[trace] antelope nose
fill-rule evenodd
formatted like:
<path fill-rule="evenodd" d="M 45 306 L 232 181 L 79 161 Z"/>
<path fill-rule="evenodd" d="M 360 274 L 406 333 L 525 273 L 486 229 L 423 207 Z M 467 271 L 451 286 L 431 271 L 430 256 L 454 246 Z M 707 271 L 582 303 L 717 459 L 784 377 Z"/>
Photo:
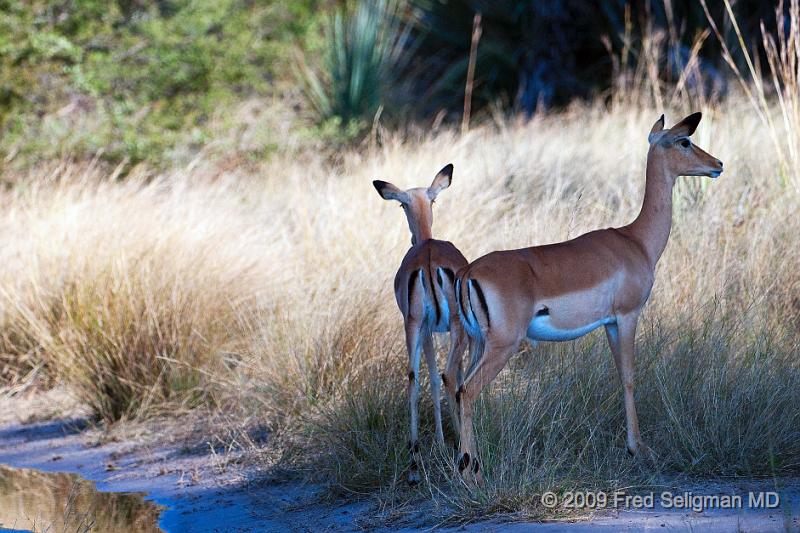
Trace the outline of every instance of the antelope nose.
<path fill-rule="evenodd" d="M 723 167 L 723 163 L 722 161 L 717 159 L 716 161 L 719 166 L 719 167 Z"/>

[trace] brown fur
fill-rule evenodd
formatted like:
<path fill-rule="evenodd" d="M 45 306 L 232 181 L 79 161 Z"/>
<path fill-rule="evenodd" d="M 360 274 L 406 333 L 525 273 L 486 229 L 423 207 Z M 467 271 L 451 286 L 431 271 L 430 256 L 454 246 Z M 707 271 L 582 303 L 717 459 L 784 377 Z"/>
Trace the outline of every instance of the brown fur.
<path fill-rule="evenodd" d="M 447 268 L 455 272 L 467 264 L 467 260 L 451 242 L 432 239 L 428 239 L 408 250 L 395 277 L 394 286 L 397 304 L 405 319 L 421 320 L 423 316 L 422 299 L 415 300 L 416 306 L 409 306 L 408 290 L 409 284 L 409 278 L 419 270 L 424 272 L 426 287 L 434 287 L 438 289 L 439 285 L 435 271 L 440 267 Z M 456 312 L 455 319 L 459 320 Z"/>
<path fill-rule="evenodd" d="M 412 236 L 412 245 L 403 259 L 394 280 L 395 298 L 404 320 L 407 352 L 409 357 L 408 390 L 411 415 L 411 438 L 415 443 L 418 438 L 418 415 L 417 408 L 420 349 L 424 352 L 429 373 L 433 398 L 437 440 L 444 442 L 440 410 L 440 384 L 444 383 L 454 423 L 458 431 L 458 416 L 455 400 L 455 388 L 460 379 L 462 363 L 461 358 L 468 340 L 460 324 L 453 283 L 454 273 L 467 265 L 466 259 L 451 242 L 432 239 L 432 205 L 438 193 L 450 185 L 453 167 L 449 164 L 438 173 L 430 187 L 402 190 L 387 182 L 375 181 L 374 186 L 385 200 L 398 200 L 403 207 Z M 445 371 L 439 378 L 432 336 L 433 331 L 450 331 L 450 349 Z M 416 484 L 419 476 L 414 466 L 409 472 L 409 483 Z M 417 446 L 411 453 L 415 456 L 419 451 Z M 443 269 L 445 275 L 440 275 L 439 269 Z"/>
<path fill-rule="evenodd" d="M 461 312 L 473 314 L 479 333 L 478 338 L 486 345 L 482 357 L 470 368 L 460 392 L 461 454 L 476 457 L 471 421 L 473 404 L 478 394 L 502 369 L 519 344 L 528 334 L 534 318 L 549 331 L 564 332 L 565 336 L 604 324 L 614 359 L 624 386 L 629 451 L 639 454 L 650 454 L 640 437 L 633 398 L 633 344 L 639 314 L 653 287 L 655 266 L 667 243 L 671 226 L 672 188 L 678 175 L 713 175 L 722 171 L 722 163 L 702 150 L 686 142 L 700 120 L 700 114 L 694 114 L 669 130 L 663 130 L 663 116 L 651 130 L 648 156 L 645 197 L 640 215 L 628 226 L 594 231 L 562 243 L 491 253 L 476 260 L 459 274 L 460 284 Z"/>

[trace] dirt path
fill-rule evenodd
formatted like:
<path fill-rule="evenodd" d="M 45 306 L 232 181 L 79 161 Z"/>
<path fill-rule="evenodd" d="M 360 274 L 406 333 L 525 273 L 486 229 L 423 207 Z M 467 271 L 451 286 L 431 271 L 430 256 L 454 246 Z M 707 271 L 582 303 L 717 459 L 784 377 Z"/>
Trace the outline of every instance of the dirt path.
<path fill-rule="evenodd" d="M 289 531 L 300 530 L 322 524 L 330 524 L 334 530 L 355 528 L 358 516 L 366 504 L 351 504 L 338 507 L 316 503 L 318 490 L 314 487 L 296 483 L 256 481 L 248 470 L 230 463 L 232 458 L 226 456 L 224 467 L 219 459 L 212 454 L 187 452 L 185 447 L 168 446 L 133 445 L 122 442 L 98 442 L 97 432 L 86 428 L 83 419 L 69 419 L 28 424 L 13 424 L 0 427 L 0 464 L 22 468 L 31 468 L 46 472 L 71 472 L 95 482 L 98 490 L 121 492 L 147 492 L 148 498 L 165 507 L 158 524 L 166 531 L 208 531 L 243 532 L 272 530 Z M 308 502 L 316 502 L 312 508 Z"/>
<path fill-rule="evenodd" d="M 428 529 L 436 525 L 426 521 L 424 512 L 393 521 L 388 527 L 378 508 L 368 502 L 333 504 L 320 501 L 319 488 L 295 482 L 282 482 L 242 465 L 234 454 L 219 455 L 194 448 L 179 438 L 163 444 L 113 438 L 105 439 L 79 416 L 60 417 L 55 420 L 23 423 L 7 415 L 11 406 L 6 401 L 1 405 L 6 415 L 0 422 L 0 463 L 15 467 L 26 467 L 48 472 L 73 472 L 95 482 L 100 491 L 147 492 L 150 499 L 166 507 L 158 524 L 166 531 L 206 532 L 303 531 L 349 531 L 366 529 L 390 531 Z M 445 530 L 452 531 L 568 532 L 667 531 L 763 531 L 800 532 L 800 479 L 781 480 L 779 509 L 747 509 L 746 495 L 743 509 L 694 511 L 665 509 L 656 505 L 655 509 L 607 512 L 583 522 L 519 523 L 485 522 Z M 750 491 L 773 491 L 776 483 L 738 481 L 680 487 L 695 494 L 746 494 Z"/>

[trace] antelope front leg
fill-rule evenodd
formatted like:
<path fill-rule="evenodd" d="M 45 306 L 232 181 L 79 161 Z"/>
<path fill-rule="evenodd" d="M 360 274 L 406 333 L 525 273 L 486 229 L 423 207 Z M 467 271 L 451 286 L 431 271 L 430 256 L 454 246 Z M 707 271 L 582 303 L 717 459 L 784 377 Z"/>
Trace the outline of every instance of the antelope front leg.
<path fill-rule="evenodd" d="M 420 357 L 420 325 L 408 321 L 405 326 L 407 349 L 409 357 L 408 377 L 408 388 L 410 415 L 410 438 L 408 446 L 411 457 L 408 478 L 410 485 L 415 485 L 421 480 L 418 469 L 419 455 L 418 418 L 419 377 Z"/>
<path fill-rule="evenodd" d="M 461 384 L 462 374 L 462 357 L 465 350 L 468 338 L 461 325 L 457 316 L 455 318 L 451 317 L 450 347 L 444 373 L 443 372 L 442 377 L 455 432 L 460 434 L 460 426 L 458 409 L 458 405 L 456 401 L 456 392 Z"/>
<path fill-rule="evenodd" d="M 639 314 L 618 316 L 616 324 L 606 325 L 606 334 L 620 379 L 624 388 L 624 401 L 626 414 L 627 436 L 627 449 L 633 456 L 651 458 L 653 453 L 642 440 L 639 429 L 638 418 L 636 411 L 634 399 L 634 375 L 635 335 Z"/>
<path fill-rule="evenodd" d="M 441 385 L 436 356 L 435 348 L 431 334 L 426 332 L 423 337 L 423 347 L 427 365 L 429 372 L 429 378 L 434 409 L 435 429 L 437 441 L 443 445 L 444 443 L 444 438 L 442 426 L 441 409 Z"/>
<path fill-rule="evenodd" d="M 459 471 L 463 476 L 466 469 L 468 473 L 473 473 L 477 483 L 482 483 L 482 475 L 480 471 L 480 464 L 477 452 L 477 446 L 474 438 L 473 417 L 474 403 L 480 393 L 500 372 L 516 349 L 518 342 L 507 344 L 499 344 L 488 341 L 483 355 L 470 369 L 457 395 L 457 400 L 460 406 L 461 422 L 461 428 L 459 448 L 460 454 L 457 465 Z"/>

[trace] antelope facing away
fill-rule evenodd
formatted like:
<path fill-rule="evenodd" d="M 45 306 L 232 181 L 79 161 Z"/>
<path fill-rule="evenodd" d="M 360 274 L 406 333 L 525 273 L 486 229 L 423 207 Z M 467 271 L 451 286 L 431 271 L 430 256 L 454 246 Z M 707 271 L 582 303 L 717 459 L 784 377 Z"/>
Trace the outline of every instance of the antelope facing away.
<path fill-rule="evenodd" d="M 373 184 L 383 199 L 399 201 L 405 213 L 412 236 L 412 246 L 405 255 L 394 280 L 394 290 L 397 304 L 403 316 L 409 363 L 407 379 L 411 419 L 409 449 L 412 455 L 408 482 L 415 485 L 419 480 L 418 408 L 420 351 L 424 352 L 429 373 L 433 401 L 437 441 L 444 443 L 440 406 L 441 384 L 438 372 L 432 332 L 450 332 L 450 347 L 446 367 L 441 379 L 444 383 L 453 420 L 458 432 L 458 416 L 455 398 L 457 384 L 461 378 L 461 355 L 465 350 L 468 340 L 459 319 L 454 288 L 455 273 L 467 264 L 467 260 L 451 242 L 432 239 L 432 205 L 438 194 L 449 186 L 452 180 L 453 164 L 448 164 L 436 175 L 430 187 L 414 188 L 405 191 L 389 183 L 376 180 Z"/>
<path fill-rule="evenodd" d="M 457 394 L 460 410 L 460 441 L 459 472 L 474 473 L 477 482 L 481 477 L 473 431 L 473 404 L 483 388 L 497 376 L 525 336 L 532 341 L 564 341 L 575 339 L 603 325 L 623 387 L 627 429 L 627 449 L 634 455 L 651 457 L 651 452 L 641 439 L 634 401 L 634 339 L 639 315 L 651 292 L 656 264 L 667 244 L 672 222 L 672 190 L 678 176 L 707 176 L 715 178 L 722 174 L 723 163 L 693 144 L 690 139 L 701 119 L 701 113 L 694 113 L 669 129 L 664 130 L 664 115 L 655 123 L 649 135 L 645 193 L 640 215 L 628 226 L 593 231 L 562 243 L 490 253 L 476 260 L 460 273 L 456 283 L 462 321 L 473 343 L 472 364 Z"/>

